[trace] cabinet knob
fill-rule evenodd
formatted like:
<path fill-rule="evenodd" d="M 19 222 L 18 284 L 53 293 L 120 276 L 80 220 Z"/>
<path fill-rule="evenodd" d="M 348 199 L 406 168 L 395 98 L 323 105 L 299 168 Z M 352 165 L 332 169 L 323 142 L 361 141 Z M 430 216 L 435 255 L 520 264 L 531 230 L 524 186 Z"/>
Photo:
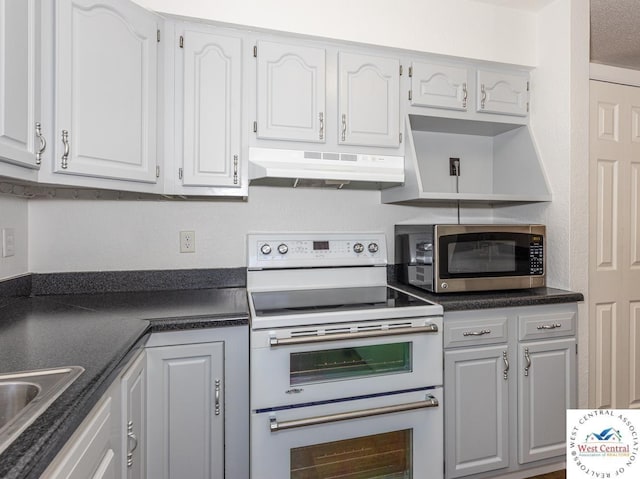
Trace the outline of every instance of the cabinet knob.
<path fill-rule="evenodd" d="M 41 127 L 41 123 L 36 121 L 35 128 L 35 132 L 36 136 L 40 142 L 40 147 L 36 153 L 36 165 L 40 165 L 42 161 L 42 155 L 46 148 L 46 140 L 42 134 Z"/>
<path fill-rule="evenodd" d="M 138 445 L 138 440 L 133 430 L 133 423 L 130 419 L 127 424 L 127 441 L 133 441 L 133 447 L 128 450 L 127 455 L 127 467 L 132 467 L 133 463 L 133 452 L 137 449 Z"/>
<path fill-rule="evenodd" d="M 529 349 L 525 347 L 524 351 L 524 355 L 526 363 L 526 365 L 524 369 L 524 375 L 527 376 L 529 375 L 529 371 L 531 367 L 531 359 L 529 353 Z"/>
<path fill-rule="evenodd" d="M 343 141 L 343 143 L 346 139 L 346 131 L 347 127 L 346 120 L 346 114 L 342 114 L 341 120 L 342 124 L 341 141 Z"/>
<path fill-rule="evenodd" d="M 323 112 L 320 112 L 319 115 L 319 139 L 322 140 L 324 139 L 324 116 Z"/>
<path fill-rule="evenodd" d="M 503 351 L 502 356 L 505 367 L 503 371 L 503 378 L 504 380 L 508 380 L 509 364 L 507 355 L 507 351 Z"/>
<path fill-rule="evenodd" d="M 66 130 L 62 130 L 62 142 L 64 147 L 64 151 L 63 154 L 61 158 L 61 168 L 63 169 L 67 169 L 68 165 L 68 158 L 70 150 L 68 136 L 68 131 Z"/>

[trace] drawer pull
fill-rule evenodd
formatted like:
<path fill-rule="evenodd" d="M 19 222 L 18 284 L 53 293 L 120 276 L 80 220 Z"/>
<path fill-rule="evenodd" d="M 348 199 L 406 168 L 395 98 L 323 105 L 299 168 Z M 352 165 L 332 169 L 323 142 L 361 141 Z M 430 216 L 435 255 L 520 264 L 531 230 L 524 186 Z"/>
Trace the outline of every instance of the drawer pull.
<path fill-rule="evenodd" d="M 471 331 L 463 332 L 463 336 L 480 336 L 488 334 L 492 333 L 491 332 L 491 330 L 487 329 L 482 329 L 484 330 L 476 331 Z"/>
<path fill-rule="evenodd" d="M 550 330 L 560 328 L 563 326 L 559 323 L 555 323 L 553 324 L 545 325 L 541 325 L 537 326 L 537 329 L 540 330 Z"/>

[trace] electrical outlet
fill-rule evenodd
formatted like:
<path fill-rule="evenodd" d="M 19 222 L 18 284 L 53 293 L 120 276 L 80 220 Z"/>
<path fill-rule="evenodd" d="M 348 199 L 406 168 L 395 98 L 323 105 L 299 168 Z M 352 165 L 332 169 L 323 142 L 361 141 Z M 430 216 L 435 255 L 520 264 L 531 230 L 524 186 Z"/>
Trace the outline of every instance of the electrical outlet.
<path fill-rule="evenodd" d="M 2 228 L 2 257 L 11 257 L 15 255 L 15 232 L 14 228 Z"/>
<path fill-rule="evenodd" d="M 195 231 L 180 231 L 180 253 L 195 253 Z"/>
<path fill-rule="evenodd" d="M 449 158 L 449 164 L 450 176 L 460 176 L 460 158 Z"/>

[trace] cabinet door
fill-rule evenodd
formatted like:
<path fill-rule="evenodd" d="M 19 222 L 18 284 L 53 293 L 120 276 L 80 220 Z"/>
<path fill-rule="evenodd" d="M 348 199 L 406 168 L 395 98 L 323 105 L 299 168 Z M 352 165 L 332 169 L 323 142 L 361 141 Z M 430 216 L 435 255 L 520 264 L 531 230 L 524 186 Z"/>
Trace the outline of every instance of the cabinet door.
<path fill-rule="evenodd" d="M 156 183 L 156 163 L 157 41 L 157 25 L 155 16 L 127 0 L 61 0 L 56 2 L 56 57 L 55 90 L 56 155 L 53 168 L 55 172 L 152 183 Z"/>
<path fill-rule="evenodd" d="M 565 455 L 565 439 L 566 409 L 576 407 L 576 338 L 520 343 L 518 363 L 519 367 L 518 424 L 519 463 L 523 464 L 552 457 Z"/>
<path fill-rule="evenodd" d="M 38 90 L 39 86 L 37 52 L 37 39 L 38 21 L 36 0 L 0 0 L 0 159 L 6 161 L 31 168 L 37 168 L 36 147 L 40 150 L 40 142 L 36 145 L 36 126 L 38 110 Z"/>
<path fill-rule="evenodd" d="M 460 67 L 455 67 L 419 62 L 413 62 L 411 69 L 411 95 L 410 102 L 412 106 L 431 107 L 454 110 L 467 111 L 468 89 L 468 72 L 466 68 Z"/>
<path fill-rule="evenodd" d="M 187 29 L 184 33 L 183 40 L 184 63 L 182 97 L 184 102 L 182 131 L 183 139 L 183 168 L 182 183 L 186 186 L 209 186 L 240 187 L 239 174 L 239 161 L 241 146 L 240 132 L 241 126 L 241 64 L 242 44 L 239 38 L 221 36 L 206 32 Z"/>
<path fill-rule="evenodd" d="M 324 49 L 305 46 L 298 46 L 265 41 L 258 41 L 257 46 L 257 138 L 275 139 L 325 143 L 325 68 L 326 54 Z"/>
<path fill-rule="evenodd" d="M 146 447 L 146 379 L 145 356 L 143 352 L 125 373 L 122 378 L 122 425 L 121 425 L 123 444 L 122 448 L 123 452 L 122 469 L 121 477 L 128 479 L 146 479 L 145 451 Z"/>
<path fill-rule="evenodd" d="M 494 113 L 519 116 L 527 116 L 529 107 L 529 82 L 527 77 L 488 71 L 477 70 L 477 111 L 485 113 Z"/>
<path fill-rule="evenodd" d="M 508 427 L 509 403 L 508 384 L 509 378 L 507 345 L 468 348 L 445 351 L 444 360 L 445 422 L 445 448 L 446 478 L 452 478 L 504 468 L 509 465 L 509 452 Z"/>
<path fill-rule="evenodd" d="M 147 477 L 170 479 L 186 478 L 199 479 L 224 477 L 223 393 L 224 343 L 216 342 L 151 348 L 147 348 L 148 388 L 148 422 Z"/>
<path fill-rule="evenodd" d="M 400 63 L 397 59 L 343 52 L 339 52 L 339 144 L 351 145 L 396 147 L 400 144 L 399 89 L 399 75 Z"/>

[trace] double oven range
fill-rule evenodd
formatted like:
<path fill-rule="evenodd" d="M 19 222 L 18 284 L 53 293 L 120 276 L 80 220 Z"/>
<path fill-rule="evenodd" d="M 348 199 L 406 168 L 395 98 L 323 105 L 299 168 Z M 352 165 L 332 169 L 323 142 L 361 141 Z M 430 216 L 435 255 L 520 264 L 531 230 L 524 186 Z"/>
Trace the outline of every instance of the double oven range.
<path fill-rule="evenodd" d="M 442 478 L 443 462 L 442 364 L 442 307 L 388 286 L 386 279 L 387 249 L 384 233 L 309 234 L 305 233 L 248 234 L 248 263 L 247 282 L 251 314 L 250 352 L 251 454 L 251 479 L 354 478 Z"/>

